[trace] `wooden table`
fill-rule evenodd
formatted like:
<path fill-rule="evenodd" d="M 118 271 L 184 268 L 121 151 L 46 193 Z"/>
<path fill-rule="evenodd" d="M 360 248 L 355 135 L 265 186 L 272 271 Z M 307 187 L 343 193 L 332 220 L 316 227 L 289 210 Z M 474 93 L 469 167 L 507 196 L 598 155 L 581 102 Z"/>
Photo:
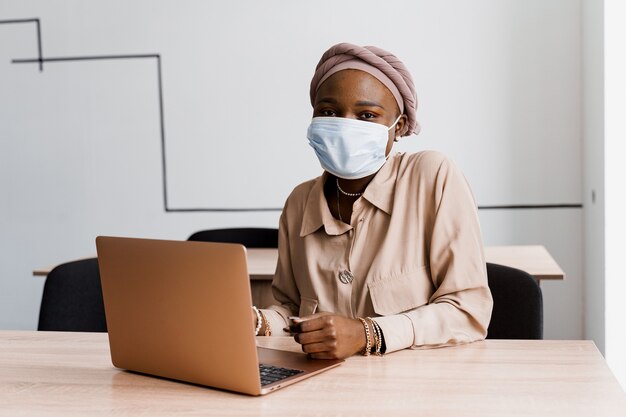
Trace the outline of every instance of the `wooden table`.
<path fill-rule="evenodd" d="M 532 246 L 501 246 L 485 247 L 485 255 L 487 262 L 509 266 L 523 270 L 534 276 L 540 284 L 542 280 L 561 280 L 565 279 L 565 274 L 544 246 L 536 245 Z M 277 249 L 248 249 L 248 264 L 252 282 L 251 288 L 253 300 L 256 306 L 264 307 L 275 304 L 271 288 L 271 283 L 276 267 L 278 256 Z"/>
<path fill-rule="evenodd" d="M 252 397 L 121 371 L 112 367 L 106 334 L 17 331 L 0 331 L 0 415 L 15 416 L 173 416 L 310 416 L 354 415 L 391 416 L 569 416 L 626 416 L 626 397 L 592 341 L 506 341 L 490 340 L 457 347 L 428 350 L 405 350 L 382 357 L 353 357 L 337 368 L 264 397 Z M 260 345 L 291 350 L 300 349 L 291 338 L 259 338 Z"/>
<path fill-rule="evenodd" d="M 510 266 L 526 271 L 539 280 L 561 280 L 565 278 L 565 274 L 544 246 L 534 245 L 536 246 L 499 246 L 485 247 L 485 254 L 487 262 L 495 263 Z M 278 256 L 278 249 L 261 249 L 249 248 L 248 253 L 248 267 L 252 280 L 271 280 L 275 272 Z M 46 276 L 55 266 L 48 266 L 33 270 L 33 276 Z"/>
<path fill-rule="evenodd" d="M 526 271 L 535 277 L 539 283 L 543 280 L 561 280 L 565 278 L 565 274 L 544 246 L 534 245 L 536 246 L 501 246 L 485 247 L 485 254 L 487 262 L 510 266 Z M 250 274 L 252 299 L 256 306 L 265 307 L 276 303 L 271 290 L 271 283 L 276 267 L 278 256 L 278 249 L 265 249 L 251 248 L 247 250 L 248 256 L 248 269 Z M 54 266 L 34 269 L 33 276 L 47 276 Z"/>
<path fill-rule="evenodd" d="M 534 277 L 540 282 L 543 280 L 564 280 L 566 275 L 544 246 L 538 245 L 525 245 L 523 246 L 489 246 L 485 247 L 485 257 L 488 262 L 513 267 L 527 272 Z"/>

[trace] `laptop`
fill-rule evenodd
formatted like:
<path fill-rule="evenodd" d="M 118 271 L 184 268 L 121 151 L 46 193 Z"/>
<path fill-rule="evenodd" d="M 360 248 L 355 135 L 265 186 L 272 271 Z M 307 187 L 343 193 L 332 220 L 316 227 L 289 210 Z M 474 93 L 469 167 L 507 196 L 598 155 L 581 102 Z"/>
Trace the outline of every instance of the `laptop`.
<path fill-rule="evenodd" d="M 313 360 L 305 354 L 257 347 L 251 310 L 252 302 L 245 247 L 239 244 L 157 240 L 100 236 L 96 242 L 111 356 L 114 367 L 151 375 L 252 395 L 264 395 L 339 365 L 344 360 Z"/>

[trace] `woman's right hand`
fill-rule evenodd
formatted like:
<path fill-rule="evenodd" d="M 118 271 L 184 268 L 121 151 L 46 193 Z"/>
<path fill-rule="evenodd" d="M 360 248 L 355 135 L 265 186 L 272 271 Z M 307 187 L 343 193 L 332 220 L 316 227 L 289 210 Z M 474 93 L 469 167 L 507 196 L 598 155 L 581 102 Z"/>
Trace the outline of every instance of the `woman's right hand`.
<path fill-rule="evenodd" d="M 328 313 L 319 313 L 302 318 L 295 324 L 290 326 L 290 330 L 295 333 L 294 340 L 302 345 L 302 350 L 311 357 L 317 359 L 343 359 L 364 350 L 366 345 L 366 338 L 363 324 L 360 320 Z"/>

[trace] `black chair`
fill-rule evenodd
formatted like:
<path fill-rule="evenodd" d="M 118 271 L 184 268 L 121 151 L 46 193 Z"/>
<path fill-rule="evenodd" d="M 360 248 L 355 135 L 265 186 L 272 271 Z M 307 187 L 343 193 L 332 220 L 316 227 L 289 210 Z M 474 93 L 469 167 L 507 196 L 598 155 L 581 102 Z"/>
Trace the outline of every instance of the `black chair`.
<path fill-rule="evenodd" d="M 107 330 L 97 257 L 62 264 L 54 268 L 48 275 L 45 281 L 39 317 L 38 330 L 53 331 L 107 332 Z"/>
<path fill-rule="evenodd" d="M 200 231 L 192 234 L 188 239 L 190 241 L 216 242 L 227 243 L 239 243 L 249 248 L 278 248 L 278 229 L 270 228 L 231 228 L 229 229 L 217 229 Z"/>
<path fill-rule="evenodd" d="M 487 339 L 543 339 L 543 310 L 541 289 L 535 279 L 529 273 L 514 268 L 496 264 L 487 263 L 488 284 L 493 297 L 493 312 L 487 335 Z"/>

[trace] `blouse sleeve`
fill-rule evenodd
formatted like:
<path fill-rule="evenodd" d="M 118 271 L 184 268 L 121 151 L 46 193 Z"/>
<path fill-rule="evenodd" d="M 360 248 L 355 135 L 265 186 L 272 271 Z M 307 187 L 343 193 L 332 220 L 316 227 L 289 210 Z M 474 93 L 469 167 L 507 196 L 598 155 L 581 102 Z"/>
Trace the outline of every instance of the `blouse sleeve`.
<path fill-rule="evenodd" d="M 272 335 L 286 335 L 281 330 L 289 324 L 288 316 L 298 316 L 300 297 L 293 273 L 289 245 L 286 210 L 283 210 L 279 223 L 278 260 L 277 267 L 272 285 L 273 295 L 275 299 L 279 304 L 270 306 L 262 311 L 269 322 L 272 329 Z"/>
<path fill-rule="evenodd" d="M 460 170 L 449 159 L 443 159 L 435 178 L 434 188 L 434 221 L 429 238 L 428 260 L 431 278 L 435 290 L 427 304 L 400 314 L 375 318 L 383 332 L 388 352 L 406 348 L 424 348 L 448 346 L 484 339 L 490 319 L 493 301 L 487 283 L 486 266 L 482 240 L 475 201 L 469 186 Z"/>

